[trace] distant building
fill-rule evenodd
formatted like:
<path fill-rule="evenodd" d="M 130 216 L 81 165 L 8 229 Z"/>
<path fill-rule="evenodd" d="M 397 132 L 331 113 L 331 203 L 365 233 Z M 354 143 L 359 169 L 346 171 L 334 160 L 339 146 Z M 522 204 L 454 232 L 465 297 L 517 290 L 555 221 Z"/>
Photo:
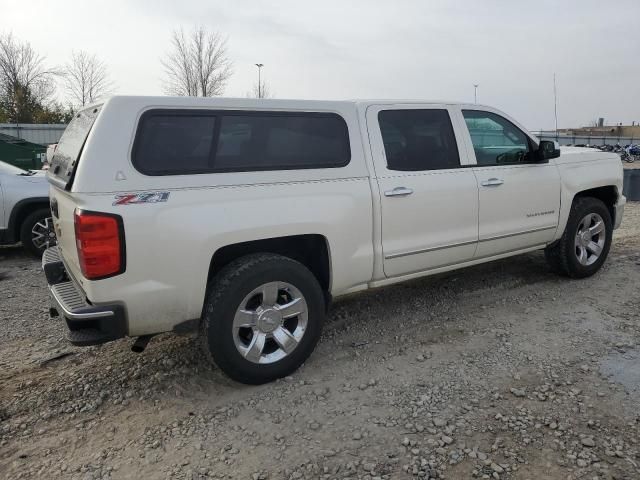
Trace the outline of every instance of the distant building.
<path fill-rule="evenodd" d="M 598 126 L 594 126 L 563 129 L 558 129 L 558 133 L 562 135 L 575 136 L 617 137 L 626 137 L 640 139 L 640 125 L 633 124 L 631 125 L 622 125 L 608 126 L 604 125 L 603 119 L 599 119 Z"/>

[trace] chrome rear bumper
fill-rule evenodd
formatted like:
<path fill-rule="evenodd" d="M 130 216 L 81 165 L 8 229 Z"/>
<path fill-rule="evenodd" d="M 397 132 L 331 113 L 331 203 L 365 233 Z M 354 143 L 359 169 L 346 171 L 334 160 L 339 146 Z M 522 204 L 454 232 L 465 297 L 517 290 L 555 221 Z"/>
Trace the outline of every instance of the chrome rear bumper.
<path fill-rule="evenodd" d="M 65 318 L 69 330 L 68 339 L 72 344 L 83 346 L 100 344 L 126 336 L 126 318 L 124 306 L 118 304 L 102 305 L 94 305 L 89 301 L 79 285 L 68 275 L 57 246 L 47 249 L 43 254 L 42 265 L 48 284 L 52 303 L 51 315 L 55 317 L 59 315 Z"/>

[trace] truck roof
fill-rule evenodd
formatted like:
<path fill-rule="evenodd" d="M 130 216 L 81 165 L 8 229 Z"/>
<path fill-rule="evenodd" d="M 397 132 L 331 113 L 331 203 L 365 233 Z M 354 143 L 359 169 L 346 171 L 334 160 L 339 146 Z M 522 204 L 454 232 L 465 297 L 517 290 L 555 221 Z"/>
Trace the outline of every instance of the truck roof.
<path fill-rule="evenodd" d="M 109 98 L 106 102 L 113 103 L 128 102 L 142 106 L 163 107 L 214 107 L 231 108 L 235 107 L 244 108 L 274 108 L 279 109 L 290 108 L 301 109 L 312 106 L 319 109 L 326 108 L 334 108 L 339 105 L 351 105 L 360 106 L 387 104 L 422 104 L 471 105 L 467 102 L 420 99 L 363 99 L 329 100 L 285 99 L 266 99 L 226 97 L 144 96 L 137 96 L 117 95 Z M 487 106 L 472 104 L 477 108 L 492 108 Z"/>

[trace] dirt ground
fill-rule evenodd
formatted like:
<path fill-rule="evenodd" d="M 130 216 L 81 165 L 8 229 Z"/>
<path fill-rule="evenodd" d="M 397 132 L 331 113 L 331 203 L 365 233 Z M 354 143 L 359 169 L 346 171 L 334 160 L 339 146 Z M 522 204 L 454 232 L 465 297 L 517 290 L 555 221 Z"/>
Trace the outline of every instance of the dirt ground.
<path fill-rule="evenodd" d="M 91 348 L 74 348 L 65 343 L 63 323 L 49 319 L 46 286 L 38 262 L 25 256 L 19 248 L 0 249 L 0 478 L 147 479 L 165 478 L 312 479 L 496 478 L 501 479 L 640 479 L 640 203 L 628 204 L 623 227 L 615 233 L 613 249 L 604 268 L 593 278 L 571 281 L 551 274 L 539 252 L 353 296 L 333 305 L 321 343 L 306 365 L 288 379 L 255 388 L 234 383 L 203 361 L 193 338 L 169 336 L 155 337 L 142 355 L 130 352 L 131 339 Z"/>

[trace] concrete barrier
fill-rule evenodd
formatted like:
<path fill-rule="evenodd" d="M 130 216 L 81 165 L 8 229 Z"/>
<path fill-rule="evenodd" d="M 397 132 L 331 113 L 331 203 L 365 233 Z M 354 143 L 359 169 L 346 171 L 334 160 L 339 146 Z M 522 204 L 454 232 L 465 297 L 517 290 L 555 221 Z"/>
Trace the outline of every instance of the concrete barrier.
<path fill-rule="evenodd" d="M 625 169 L 624 172 L 623 194 L 625 195 L 628 200 L 635 201 L 640 201 L 640 169 Z"/>

